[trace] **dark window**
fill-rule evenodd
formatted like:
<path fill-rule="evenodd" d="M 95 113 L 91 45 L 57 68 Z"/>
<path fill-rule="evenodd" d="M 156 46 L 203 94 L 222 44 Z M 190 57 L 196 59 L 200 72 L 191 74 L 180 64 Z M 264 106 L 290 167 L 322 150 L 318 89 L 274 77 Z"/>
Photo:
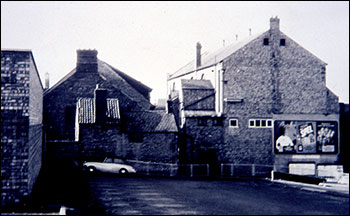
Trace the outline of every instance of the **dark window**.
<path fill-rule="evenodd" d="M 284 39 L 280 39 L 280 46 L 285 46 L 286 44 L 286 40 Z"/>
<path fill-rule="evenodd" d="M 139 133 L 133 133 L 128 135 L 129 141 L 130 142 L 139 143 L 143 142 L 143 134 Z"/>
<path fill-rule="evenodd" d="M 261 125 L 262 127 L 266 127 L 266 120 L 261 120 Z"/>
<path fill-rule="evenodd" d="M 254 127 L 255 126 L 254 121 L 255 120 L 249 120 L 249 123 L 250 127 Z"/>
<path fill-rule="evenodd" d="M 213 121 L 213 125 L 216 126 L 222 126 L 223 124 L 223 120 L 221 119 L 214 119 Z"/>
<path fill-rule="evenodd" d="M 269 44 L 269 39 L 268 38 L 264 38 L 263 40 L 263 44 L 264 46 L 268 46 Z"/>
<path fill-rule="evenodd" d="M 272 121 L 271 120 L 267 120 L 267 126 L 270 127 L 272 126 Z"/>
<path fill-rule="evenodd" d="M 230 119 L 229 122 L 229 126 L 232 127 L 238 127 L 238 120 L 236 119 Z"/>
<path fill-rule="evenodd" d="M 260 127 L 260 120 L 255 120 L 255 125 L 256 127 Z"/>
<path fill-rule="evenodd" d="M 201 126 L 207 126 L 207 119 L 205 118 L 201 118 L 199 119 L 198 120 L 198 125 Z"/>

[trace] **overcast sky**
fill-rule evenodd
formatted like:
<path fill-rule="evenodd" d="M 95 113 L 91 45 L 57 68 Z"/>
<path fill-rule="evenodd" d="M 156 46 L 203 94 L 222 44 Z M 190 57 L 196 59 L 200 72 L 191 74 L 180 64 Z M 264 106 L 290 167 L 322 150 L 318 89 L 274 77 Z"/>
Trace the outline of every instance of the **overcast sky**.
<path fill-rule="evenodd" d="M 217 2 L 92 2 L 5 2 L 1 1 L 1 48 L 26 49 L 31 49 L 43 83 L 47 71 L 50 75 L 50 87 L 56 83 L 76 66 L 76 49 L 98 49 L 98 58 L 104 61 L 135 78 L 153 89 L 151 103 L 157 99 L 166 97 L 166 74 L 174 72 L 194 58 L 195 52 L 195 46 L 198 41 L 202 44 L 202 51 L 214 50 L 223 46 L 223 39 L 227 46 L 235 41 L 238 34 L 238 40 L 248 37 L 250 27 L 253 35 L 269 30 L 269 18 L 277 15 L 280 19 L 280 30 L 299 44 L 322 60 L 327 63 L 326 77 L 327 87 L 339 96 L 339 101 L 349 103 L 349 2 Z"/>

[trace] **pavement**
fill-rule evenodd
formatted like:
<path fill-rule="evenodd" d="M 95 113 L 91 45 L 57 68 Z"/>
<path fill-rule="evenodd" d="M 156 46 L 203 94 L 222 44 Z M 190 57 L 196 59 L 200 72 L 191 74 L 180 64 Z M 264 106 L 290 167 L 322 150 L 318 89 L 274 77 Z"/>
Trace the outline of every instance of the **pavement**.
<path fill-rule="evenodd" d="M 327 182 L 323 183 L 319 183 L 318 185 L 299 182 L 290 181 L 281 179 L 274 179 L 276 180 L 269 179 L 271 182 L 288 185 L 289 186 L 299 188 L 302 190 L 314 192 L 325 193 L 333 195 L 343 196 L 345 197 L 349 197 L 349 175 L 350 174 L 346 173 L 338 179 L 332 179 L 334 178 L 327 179 Z"/>

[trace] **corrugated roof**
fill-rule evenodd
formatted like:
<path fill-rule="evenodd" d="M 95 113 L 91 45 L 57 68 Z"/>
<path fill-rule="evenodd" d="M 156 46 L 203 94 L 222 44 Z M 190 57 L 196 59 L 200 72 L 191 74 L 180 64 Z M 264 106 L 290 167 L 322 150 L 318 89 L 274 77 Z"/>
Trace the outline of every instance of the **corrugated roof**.
<path fill-rule="evenodd" d="M 77 107 L 78 123 L 83 124 L 91 124 L 95 123 L 95 112 L 94 99 L 92 98 L 79 98 L 77 103 Z M 107 114 L 106 112 L 107 119 L 107 123 L 115 123 L 119 122 L 120 118 L 119 105 L 118 99 L 112 99 L 108 98 L 107 101 Z"/>
<path fill-rule="evenodd" d="M 228 46 L 223 47 L 215 51 L 211 52 L 204 52 L 201 56 L 201 65 L 202 66 L 198 67 L 197 71 L 214 65 L 220 62 L 226 58 L 258 37 L 258 36 L 262 34 L 260 33 L 253 36 L 249 36 L 249 37 L 242 40 L 234 43 Z M 195 61 L 193 60 L 187 64 L 174 73 L 170 75 L 168 79 L 170 79 L 178 77 L 195 71 L 195 69 L 194 65 Z"/>
<path fill-rule="evenodd" d="M 181 88 L 184 89 L 214 89 L 214 88 L 210 80 L 204 80 L 186 79 L 181 79 Z"/>
<path fill-rule="evenodd" d="M 164 111 L 138 111 L 134 112 L 123 112 L 121 117 L 124 128 L 129 132 L 178 132 L 174 116 L 173 114 L 167 113 Z"/>

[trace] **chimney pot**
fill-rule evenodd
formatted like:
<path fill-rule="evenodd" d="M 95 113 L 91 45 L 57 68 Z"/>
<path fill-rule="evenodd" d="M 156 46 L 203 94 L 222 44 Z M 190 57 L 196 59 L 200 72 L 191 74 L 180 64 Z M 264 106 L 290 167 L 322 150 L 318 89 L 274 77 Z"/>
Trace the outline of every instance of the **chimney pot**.
<path fill-rule="evenodd" d="M 201 66 L 201 47 L 202 47 L 200 43 L 198 42 L 197 41 L 196 48 L 196 68 L 197 68 Z"/>
<path fill-rule="evenodd" d="M 270 18 L 270 30 L 279 30 L 280 28 L 280 19 L 276 16 L 275 18 L 273 17 Z"/>
<path fill-rule="evenodd" d="M 45 89 L 48 89 L 49 87 L 49 75 L 48 71 L 45 75 Z"/>

